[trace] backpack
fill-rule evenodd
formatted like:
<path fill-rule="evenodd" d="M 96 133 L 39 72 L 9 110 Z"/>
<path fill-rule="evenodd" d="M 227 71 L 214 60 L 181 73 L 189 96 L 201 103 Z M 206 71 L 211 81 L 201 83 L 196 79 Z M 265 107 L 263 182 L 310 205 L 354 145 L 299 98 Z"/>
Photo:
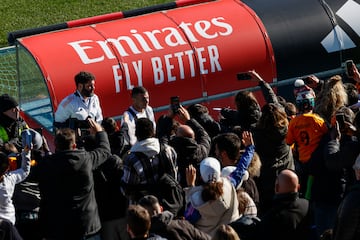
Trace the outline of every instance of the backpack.
<path fill-rule="evenodd" d="M 172 162 L 167 159 L 165 152 L 165 147 L 162 143 L 160 146 L 160 153 L 152 157 L 153 158 L 157 157 L 159 160 L 158 176 L 159 176 L 157 180 L 154 179 L 154 175 L 152 169 L 150 158 L 141 152 L 134 152 L 134 153 L 141 163 L 143 165 L 144 173 L 148 182 L 147 184 L 142 184 L 139 190 L 138 195 L 140 197 L 151 194 L 157 197 L 159 201 L 160 205 L 162 205 L 164 209 L 169 211 L 175 215 L 173 216 L 181 216 L 184 209 L 185 197 L 184 191 L 179 182 L 175 179 L 174 174 L 174 167 Z"/>

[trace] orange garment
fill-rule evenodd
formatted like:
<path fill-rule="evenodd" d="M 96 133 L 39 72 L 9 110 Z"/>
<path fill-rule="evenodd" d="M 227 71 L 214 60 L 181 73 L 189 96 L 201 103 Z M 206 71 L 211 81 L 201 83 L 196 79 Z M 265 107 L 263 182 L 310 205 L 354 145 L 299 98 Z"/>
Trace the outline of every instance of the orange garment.
<path fill-rule="evenodd" d="M 306 113 L 297 116 L 290 121 L 288 131 L 286 138 L 286 144 L 290 145 L 295 143 L 298 147 L 299 159 L 300 162 L 305 163 L 310 159 L 311 155 L 318 145 L 322 137 L 328 130 L 325 122 L 323 118 L 318 115 L 314 113 Z"/>

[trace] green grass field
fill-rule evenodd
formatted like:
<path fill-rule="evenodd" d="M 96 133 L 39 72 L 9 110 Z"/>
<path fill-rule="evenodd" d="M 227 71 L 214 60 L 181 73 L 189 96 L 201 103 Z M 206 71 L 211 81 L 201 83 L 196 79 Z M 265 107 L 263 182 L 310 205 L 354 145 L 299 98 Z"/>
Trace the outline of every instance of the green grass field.
<path fill-rule="evenodd" d="M 4 47 L 8 45 L 7 40 L 7 34 L 13 31 L 44 26 L 68 21 L 87 17 L 139 8 L 173 1 L 169 0 L 88 0 L 17 0 L 1 0 L 0 9 L 0 47 Z"/>

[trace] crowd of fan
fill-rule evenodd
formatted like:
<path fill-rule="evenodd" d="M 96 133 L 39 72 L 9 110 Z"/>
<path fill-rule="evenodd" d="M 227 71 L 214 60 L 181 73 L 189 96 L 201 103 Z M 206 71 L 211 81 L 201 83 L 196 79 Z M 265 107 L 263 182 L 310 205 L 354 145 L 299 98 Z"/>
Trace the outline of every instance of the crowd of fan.
<path fill-rule="evenodd" d="M 313 240 L 320 239 L 360 239 L 360 135 L 359 94 L 357 86 L 360 82 L 360 74 L 353 64 L 353 74 L 345 84 L 341 76 L 337 75 L 325 80 L 312 76 L 294 81 L 294 101 L 286 101 L 282 96 L 276 96 L 269 84 L 254 71 L 247 72 L 261 88 L 265 101 L 262 108 L 252 92 L 240 91 L 235 96 L 236 109 L 222 108 L 217 119 L 213 119 L 205 105 L 173 106 L 156 121 L 149 103 L 149 94 L 144 87 L 133 88 L 133 105 L 126 110 L 120 124 L 111 118 L 88 118 L 86 130 L 69 127 L 69 123 L 58 123 L 54 141 L 55 151 L 50 151 L 46 138 L 37 131 L 29 128 L 19 115 L 19 107 L 15 99 L 6 94 L 0 95 L 0 137 L 1 141 L 0 164 L 0 229 L 11 239 L 101 239 L 105 240 L 144 239 L 240 239 L 244 240 L 283 239 Z M 81 85 L 74 97 L 91 97 L 94 84 L 76 83 Z M 95 77 L 85 74 L 93 82 Z M 66 105 L 61 105 L 62 115 Z"/>

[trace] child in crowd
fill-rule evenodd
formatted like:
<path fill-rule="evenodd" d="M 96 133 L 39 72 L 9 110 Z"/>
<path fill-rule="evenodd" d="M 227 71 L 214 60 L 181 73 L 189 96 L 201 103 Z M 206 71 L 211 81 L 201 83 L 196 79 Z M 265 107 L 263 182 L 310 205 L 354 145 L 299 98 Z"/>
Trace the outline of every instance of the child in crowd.
<path fill-rule="evenodd" d="M 23 180 L 29 175 L 30 171 L 30 163 L 31 161 L 30 156 L 30 152 L 28 148 L 24 148 L 26 149 L 22 152 L 22 159 L 21 168 L 9 172 L 10 165 L 8 156 L 4 153 L 0 151 L 0 212 L 0 218 L 6 219 L 15 224 L 15 208 L 12 201 L 12 197 L 14 192 L 15 185 Z"/>

